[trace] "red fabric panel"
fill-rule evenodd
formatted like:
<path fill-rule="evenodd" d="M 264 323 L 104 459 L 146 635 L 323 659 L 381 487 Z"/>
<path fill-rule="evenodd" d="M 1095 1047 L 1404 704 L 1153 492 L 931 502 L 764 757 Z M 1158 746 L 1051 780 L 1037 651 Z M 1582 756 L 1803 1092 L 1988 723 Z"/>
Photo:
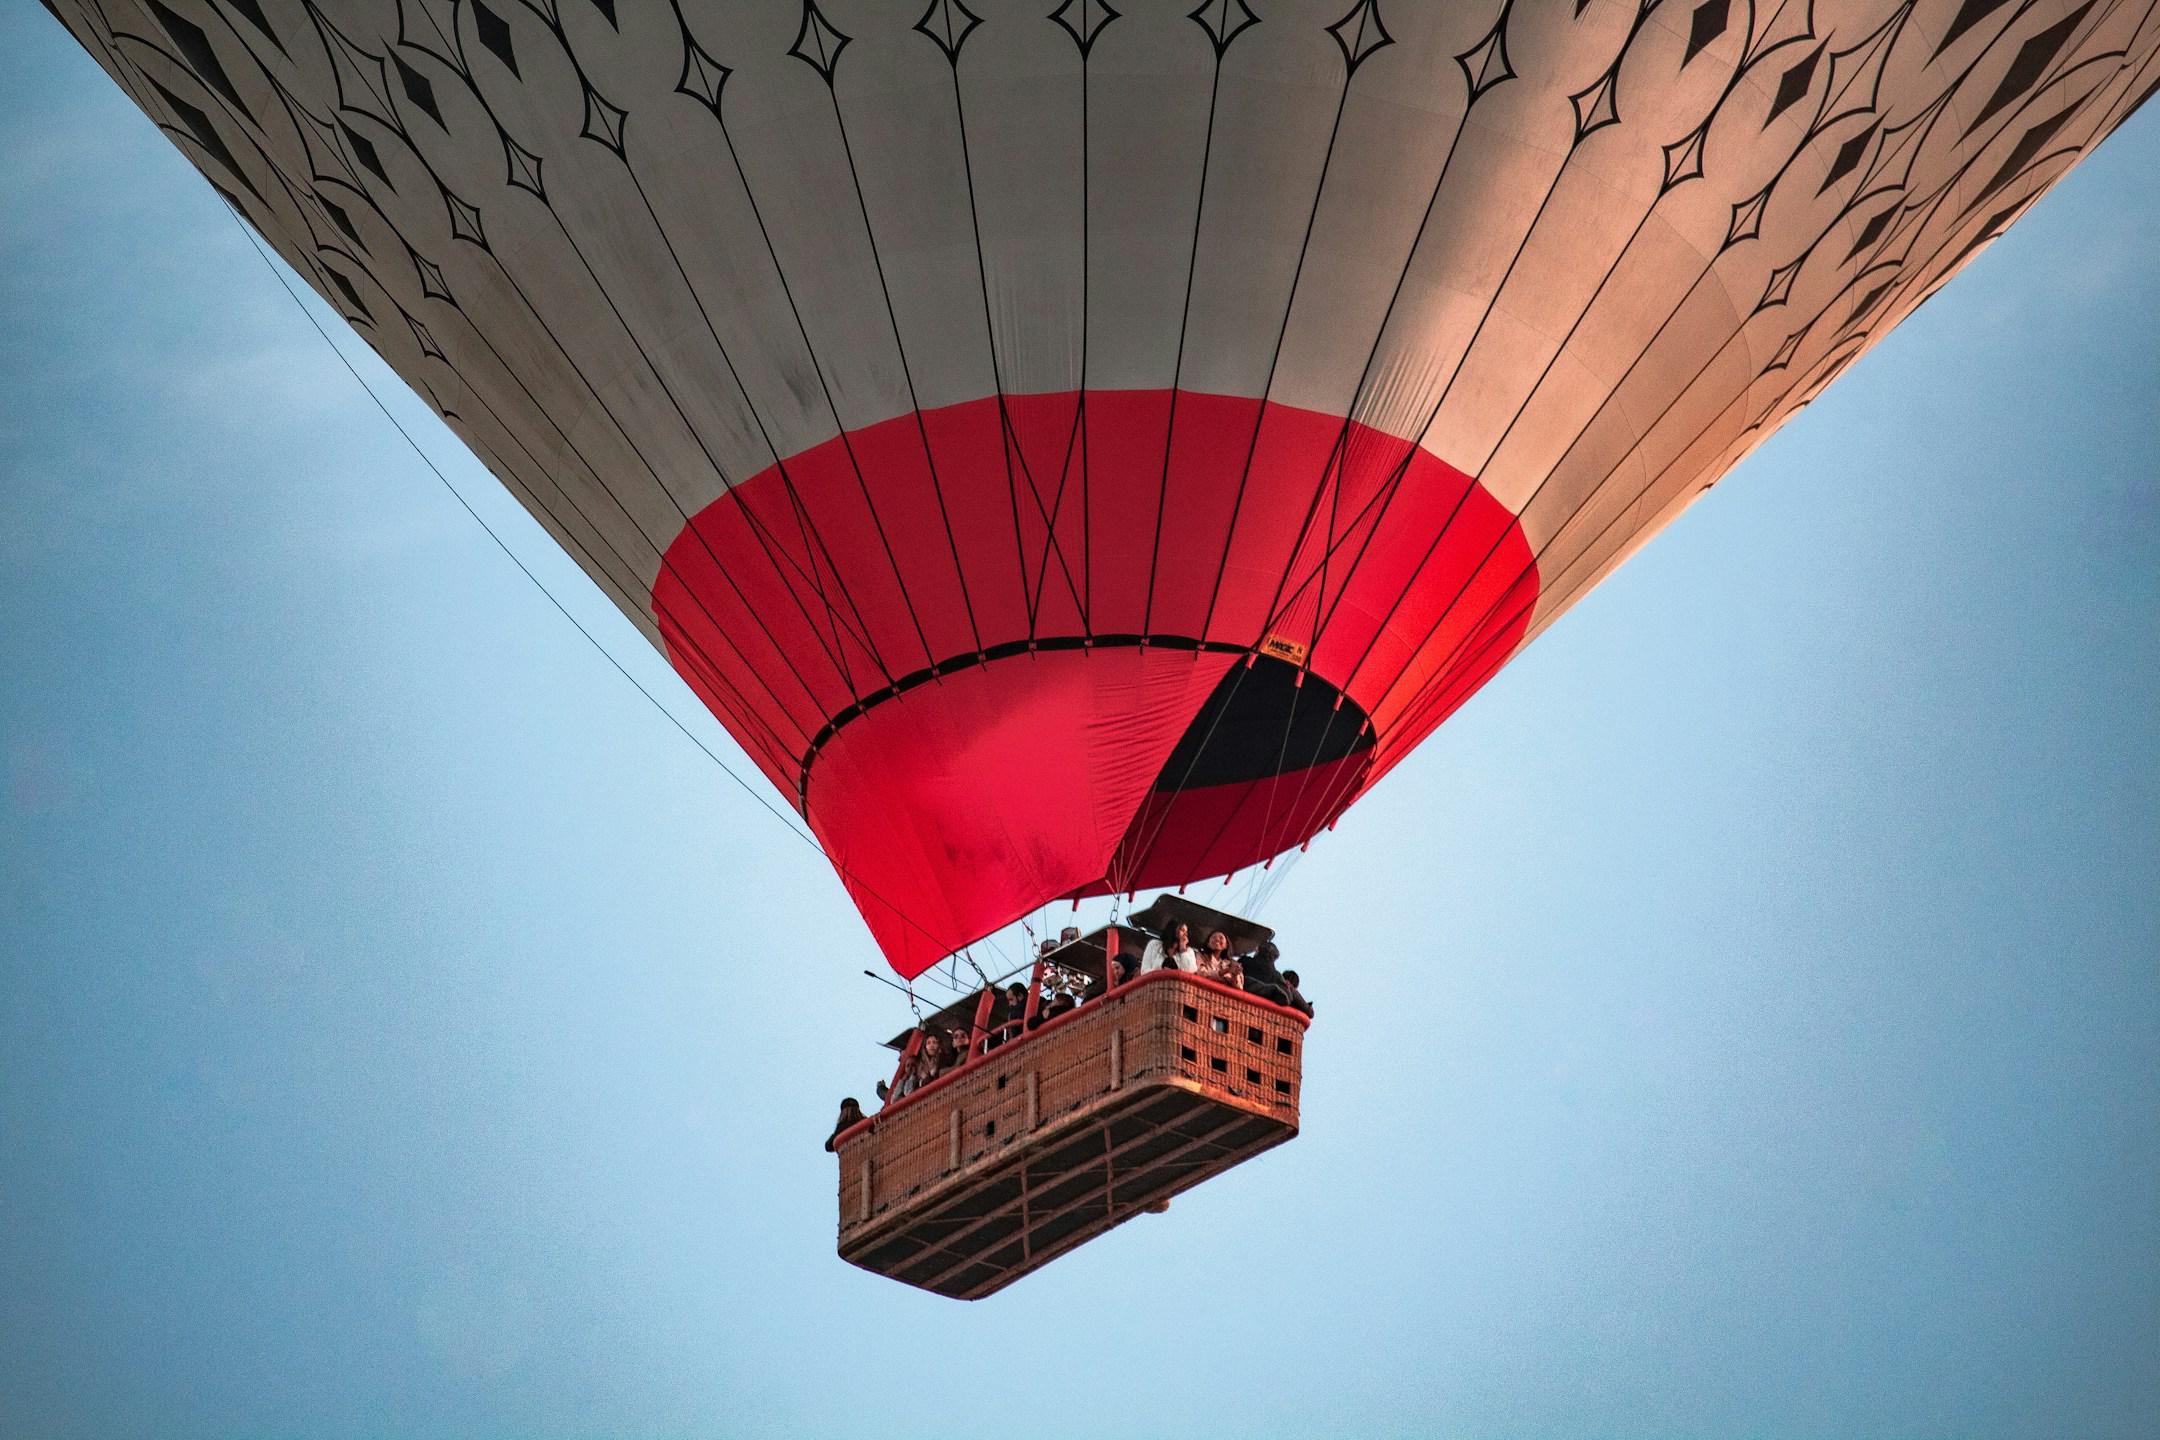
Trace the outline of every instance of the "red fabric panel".
<path fill-rule="evenodd" d="M 895 970 L 911 978 L 960 947 L 1018 918 L 1047 899 L 1074 893 L 1104 873 L 1135 812 L 1188 723 L 1235 657 L 1135 648 L 1022 655 L 966 669 L 878 707 L 842 729 L 821 753 L 813 773 L 807 816 Z"/>
<path fill-rule="evenodd" d="M 1409 442 L 1333 416 L 1242 398 L 1166 390 L 987 398 L 865 426 L 777 464 L 706 507 L 670 546 L 652 600 L 672 662 L 792 804 L 808 764 L 810 821 L 841 864 L 888 954 L 905 973 L 1050 899 L 1088 887 L 1184 882 L 1256 863 L 1323 828 L 1506 661 L 1527 627 L 1538 576 L 1514 517 L 1472 480 Z M 1311 673 L 1343 690 L 1374 718 L 1379 742 L 1369 757 L 1274 781 L 1149 797 L 1159 767 L 1230 657 L 1179 650 L 1008 653 L 976 666 L 978 651 L 1081 636 L 1145 634 L 1247 648 L 1274 636 L 1308 648 Z"/>
<path fill-rule="evenodd" d="M 1082 893 L 1108 894 L 1140 888 L 1182 884 L 1192 880 L 1228 874 L 1297 846 L 1332 820 L 1358 790 L 1371 756 L 1361 753 L 1331 763 L 1258 781 L 1149 794 L 1103 880 Z"/>

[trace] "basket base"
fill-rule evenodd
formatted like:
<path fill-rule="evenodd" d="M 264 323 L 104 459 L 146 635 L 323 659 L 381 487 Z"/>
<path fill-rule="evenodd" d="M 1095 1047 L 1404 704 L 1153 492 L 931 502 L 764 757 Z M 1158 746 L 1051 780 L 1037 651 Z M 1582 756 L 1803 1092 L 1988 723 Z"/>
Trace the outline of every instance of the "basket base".
<path fill-rule="evenodd" d="M 1137 1214 L 1166 1207 L 1170 1197 L 1295 1136 L 1296 1125 L 1210 1096 L 1188 1082 L 1169 1078 L 1132 1085 L 1114 1104 L 1045 1128 L 1024 1149 L 936 1189 L 842 1242 L 840 1257 L 872 1272 L 949 1297 L 974 1300 L 990 1294 Z"/>

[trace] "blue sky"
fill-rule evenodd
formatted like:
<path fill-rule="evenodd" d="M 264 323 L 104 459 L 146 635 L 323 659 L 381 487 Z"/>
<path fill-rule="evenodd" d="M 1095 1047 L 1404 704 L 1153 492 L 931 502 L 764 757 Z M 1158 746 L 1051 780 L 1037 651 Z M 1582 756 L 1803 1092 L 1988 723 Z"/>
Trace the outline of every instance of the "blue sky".
<path fill-rule="evenodd" d="M 1507 671 L 1281 881 L 1268 910 L 1319 1002 L 1300 1139 L 974 1307 L 918 1295 L 835 1260 L 833 1162 L 818 1149 L 838 1093 L 864 1091 L 903 1008 L 835 880 L 592 652 L 442 491 L 296 311 L 203 182 L 40 10 L 18 5 L 0 24 L 0 907 L 0 1433 L 13 1436 L 1089 1435 L 2148 1436 L 2160 1432 L 2160 278 L 2160 119 L 2142 114 L 1892 339 Z M 638 637 L 410 395 L 335 331 L 424 446 L 563 600 L 702 737 L 748 770 Z"/>

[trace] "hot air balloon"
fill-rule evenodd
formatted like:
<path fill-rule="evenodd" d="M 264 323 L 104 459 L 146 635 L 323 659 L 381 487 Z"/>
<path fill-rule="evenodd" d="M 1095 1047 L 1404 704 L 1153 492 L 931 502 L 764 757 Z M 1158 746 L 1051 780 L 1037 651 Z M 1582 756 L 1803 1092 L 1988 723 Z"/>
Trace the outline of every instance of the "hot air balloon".
<path fill-rule="evenodd" d="M 780 0 L 776 0 L 47 0 L 48 6 L 244 217 L 434 408 L 668 659 L 819 839 L 891 965 L 907 978 L 1053 898 L 1132 893 L 1261 864 L 1324 831 L 1521 649 L 1926 299 L 2142 102 L 2160 74 L 2156 6 L 2119 0 Z"/>

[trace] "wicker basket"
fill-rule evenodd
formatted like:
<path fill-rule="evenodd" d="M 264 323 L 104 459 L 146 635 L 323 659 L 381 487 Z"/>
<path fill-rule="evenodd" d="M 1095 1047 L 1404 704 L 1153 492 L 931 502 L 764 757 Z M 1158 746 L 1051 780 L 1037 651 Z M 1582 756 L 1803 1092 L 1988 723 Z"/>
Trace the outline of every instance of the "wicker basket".
<path fill-rule="evenodd" d="M 839 1253 L 850 1262 L 910 1284 L 960 1298 L 980 1298 L 1138 1213 L 1296 1134 L 1306 1016 L 1187 973 L 1164 971 L 1143 976 L 903 1098 L 840 1139 Z"/>

